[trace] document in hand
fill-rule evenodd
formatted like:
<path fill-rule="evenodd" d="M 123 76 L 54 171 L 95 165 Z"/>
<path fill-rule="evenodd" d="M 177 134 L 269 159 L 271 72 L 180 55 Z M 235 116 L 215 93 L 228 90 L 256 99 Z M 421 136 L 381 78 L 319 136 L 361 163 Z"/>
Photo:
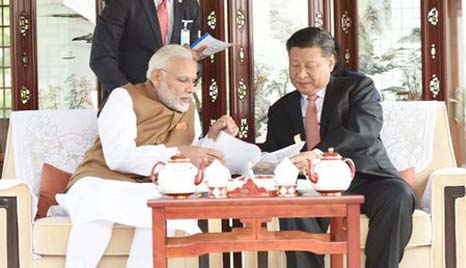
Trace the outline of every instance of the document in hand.
<path fill-rule="evenodd" d="M 278 163 L 277 164 L 287 157 L 294 156 L 300 152 L 304 145 L 303 141 L 270 153 L 262 153 L 260 149 L 257 145 L 243 141 L 228 134 L 222 131 L 217 138 L 213 147 L 223 153 L 225 161 L 225 164 L 232 174 L 240 174 L 244 175 L 248 174 L 248 167 L 250 162 L 253 167 L 259 163 L 266 162 Z"/>
<path fill-rule="evenodd" d="M 206 33 L 192 44 L 191 47 L 193 49 L 198 49 L 204 46 L 208 46 L 207 47 L 202 53 L 199 58 L 202 59 L 225 49 L 232 46 L 232 45 L 233 44 L 224 42 L 213 37 L 208 33 Z"/>

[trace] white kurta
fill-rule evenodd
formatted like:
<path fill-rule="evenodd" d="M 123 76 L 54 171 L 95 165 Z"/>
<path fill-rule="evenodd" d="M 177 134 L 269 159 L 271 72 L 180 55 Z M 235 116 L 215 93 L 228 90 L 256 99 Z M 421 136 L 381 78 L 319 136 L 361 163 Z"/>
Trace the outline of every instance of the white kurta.
<path fill-rule="evenodd" d="M 72 261 L 73 256 L 94 255 L 91 259 L 101 258 L 109 238 L 103 238 L 104 242 L 103 249 L 86 250 L 89 246 L 86 239 L 80 236 L 91 236 L 94 228 L 95 232 L 110 233 L 112 232 L 102 232 L 101 228 L 112 228 L 113 222 L 147 229 L 152 227 L 151 210 L 146 204 L 149 199 L 162 197 L 153 183 L 135 183 L 91 177 L 86 177 L 77 181 L 66 194 L 60 194 L 56 196 L 58 202 L 69 214 L 73 225 L 67 253 L 67 267 L 95 268 L 94 260 L 84 261 L 81 256 Z M 137 133 L 136 118 L 133 108 L 132 100 L 126 89 L 117 88 L 111 94 L 100 114 L 98 121 L 98 131 L 107 165 L 113 170 L 121 172 L 149 176 L 153 165 L 159 161 L 166 161 L 177 152 L 177 147 L 166 147 L 162 145 L 153 145 L 137 146 L 135 141 Z M 130 259 L 131 267 L 143 267 L 151 263 L 151 250 L 146 250 L 152 246 L 147 236 L 139 235 L 146 238 L 137 243 L 136 234 L 130 253 Z M 181 229 L 191 233 L 200 232 L 195 220 L 174 220 L 167 223 L 168 234 L 173 236 L 176 229 Z M 209 147 L 213 140 L 206 138 L 198 140 L 202 132 L 197 112 L 195 112 L 195 136 L 193 144 Z M 143 231 L 137 229 L 135 233 L 142 232 L 147 233 L 147 230 Z M 147 256 L 145 260 L 140 260 L 142 255 Z M 94 252 L 102 251 L 97 257 Z M 131 255 L 139 256 L 136 261 Z M 140 249 L 147 253 L 136 252 Z M 86 252 L 70 252 L 73 251 L 81 251 L 81 249 Z M 86 232 L 81 234 L 77 232 Z"/>

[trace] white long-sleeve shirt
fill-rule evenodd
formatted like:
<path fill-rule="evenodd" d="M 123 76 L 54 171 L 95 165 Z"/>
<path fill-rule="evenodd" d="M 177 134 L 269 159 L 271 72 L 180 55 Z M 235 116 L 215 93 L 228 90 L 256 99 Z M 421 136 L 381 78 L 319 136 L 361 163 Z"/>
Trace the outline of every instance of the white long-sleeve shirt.
<path fill-rule="evenodd" d="M 167 147 L 162 144 L 137 146 L 135 141 L 137 134 L 137 121 L 135 112 L 134 112 L 132 99 L 126 89 L 122 88 L 116 88 L 111 94 L 102 110 L 98 119 L 98 132 L 102 144 L 104 157 L 109 168 L 119 172 L 136 174 L 144 176 L 148 176 L 154 164 L 160 161 L 166 161 L 177 152 L 178 147 Z M 195 132 L 193 144 L 206 147 L 210 147 L 214 140 L 208 138 L 198 139 L 202 134 L 202 130 L 197 110 L 194 113 L 194 126 Z"/>

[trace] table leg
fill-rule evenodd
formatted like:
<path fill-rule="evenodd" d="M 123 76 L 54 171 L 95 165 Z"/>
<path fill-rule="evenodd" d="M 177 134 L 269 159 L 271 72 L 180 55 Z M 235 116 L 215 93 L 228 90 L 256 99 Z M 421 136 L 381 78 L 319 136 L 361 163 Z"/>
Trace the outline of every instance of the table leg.
<path fill-rule="evenodd" d="M 332 241 L 340 241 L 342 240 L 342 236 L 344 232 L 343 227 L 344 227 L 343 222 L 343 218 L 331 218 L 330 228 L 331 236 Z M 330 258 L 331 258 L 331 267 L 334 268 L 343 268 L 343 255 L 341 254 L 332 254 Z"/>
<path fill-rule="evenodd" d="M 165 211 L 163 208 L 153 208 L 152 213 L 152 218 L 153 226 L 152 230 L 153 236 L 153 262 L 154 268 L 167 268 L 166 245 L 166 241 L 167 239 Z"/>
<path fill-rule="evenodd" d="M 348 268 L 361 268 L 360 241 L 360 208 L 359 204 L 348 204 L 347 209 L 347 218 L 348 240 L 348 251 L 347 258 Z"/>

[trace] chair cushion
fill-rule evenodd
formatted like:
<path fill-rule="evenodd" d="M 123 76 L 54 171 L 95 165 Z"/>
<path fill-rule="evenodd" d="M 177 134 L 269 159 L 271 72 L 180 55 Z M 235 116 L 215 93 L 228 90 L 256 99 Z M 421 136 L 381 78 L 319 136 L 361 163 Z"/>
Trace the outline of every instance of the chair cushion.
<path fill-rule="evenodd" d="M 431 224 L 430 215 L 425 212 L 421 210 L 415 209 L 413 216 L 413 232 L 410 240 L 407 247 L 414 247 L 427 245 L 431 245 L 432 240 L 431 229 Z M 368 226 L 369 220 L 366 215 L 361 215 L 361 248 L 364 248 L 367 236 Z"/>
<path fill-rule="evenodd" d="M 50 206 L 57 205 L 58 204 L 54 196 L 58 193 L 63 193 L 68 182 L 72 174 L 57 168 L 50 164 L 44 163 L 42 169 L 38 206 L 38 211 L 35 219 L 45 217 Z"/>
<path fill-rule="evenodd" d="M 70 219 L 66 217 L 45 217 L 35 221 L 33 227 L 33 237 L 34 253 L 42 255 L 57 255 L 61 256 L 65 255 L 66 251 L 69 234 L 71 227 Z M 134 234 L 134 227 L 117 224 L 115 224 L 113 230 L 112 237 L 106 250 L 104 255 L 128 255 Z"/>

